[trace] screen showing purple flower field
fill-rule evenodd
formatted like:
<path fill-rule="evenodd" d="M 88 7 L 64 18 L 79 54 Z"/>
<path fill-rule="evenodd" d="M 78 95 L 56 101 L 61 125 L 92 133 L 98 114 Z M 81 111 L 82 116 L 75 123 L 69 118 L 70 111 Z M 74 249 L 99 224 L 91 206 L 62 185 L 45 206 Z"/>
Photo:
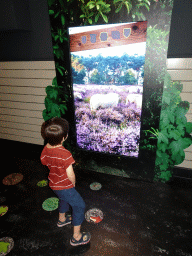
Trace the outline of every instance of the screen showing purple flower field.
<path fill-rule="evenodd" d="M 91 151 L 127 156 L 138 157 L 139 151 L 143 86 L 146 43 L 146 38 L 139 40 L 135 39 L 126 44 L 133 30 L 133 23 L 127 23 L 128 27 L 124 24 L 76 27 L 69 29 L 70 41 L 71 65 L 75 111 L 76 134 L 77 144 L 79 148 Z"/>

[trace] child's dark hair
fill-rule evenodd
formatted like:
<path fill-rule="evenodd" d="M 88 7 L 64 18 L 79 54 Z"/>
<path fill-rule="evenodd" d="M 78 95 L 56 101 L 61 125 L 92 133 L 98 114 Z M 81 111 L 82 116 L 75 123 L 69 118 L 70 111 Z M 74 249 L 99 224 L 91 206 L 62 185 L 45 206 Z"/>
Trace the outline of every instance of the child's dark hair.
<path fill-rule="evenodd" d="M 65 139 L 67 137 L 69 129 L 69 126 L 68 121 L 62 118 L 56 117 L 53 118 L 43 123 L 41 129 L 41 134 L 44 140 L 52 146 L 55 146 L 60 144 L 63 138 Z"/>

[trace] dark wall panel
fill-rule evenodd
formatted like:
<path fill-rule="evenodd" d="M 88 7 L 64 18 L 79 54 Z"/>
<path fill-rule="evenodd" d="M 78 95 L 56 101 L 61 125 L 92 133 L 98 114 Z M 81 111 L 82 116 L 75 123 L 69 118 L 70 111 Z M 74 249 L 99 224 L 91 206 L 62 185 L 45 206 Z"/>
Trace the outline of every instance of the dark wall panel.
<path fill-rule="evenodd" d="M 0 49 L 1 47 L 0 56 L 0 61 L 45 61 L 54 60 L 53 53 L 51 34 L 49 17 L 48 10 L 47 0 L 27 0 L 27 8 L 25 4 L 25 8 L 27 11 L 27 17 L 25 14 L 22 19 L 14 23 L 14 18 L 12 23 L 5 21 L 8 19 L 5 19 L 6 15 L 4 15 L 4 19 L 0 19 Z M 22 2 L 26 2 L 23 0 L 11 0 L 15 7 L 18 3 L 18 5 Z M 7 9 L 7 16 L 11 15 L 10 14 L 10 9 L 8 9 L 4 5 L 5 13 Z M 27 24 L 31 24 L 29 25 L 27 30 L 23 23 L 25 23 L 24 16 Z M 14 12 L 16 12 L 18 8 L 15 8 Z M 2 21 L 5 23 L 1 25 Z M 16 13 L 14 17 L 17 17 Z"/>
<path fill-rule="evenodd" d="M 172 14 L 169 42 L 168 53 L 168 58 L 191 58 L 192 56 L 192 1 L 190 0 L 174 0 L 174 4 Z"/>
<path fill-rule="evenodd" d="M 6 25 L 1 23 L 6 21 L 1 18 L 0 21 L 0 29 L 3 28 L 0 32 L 0 61 L 27 61 L 50 60 L 54 60 L 52 46 L 49 17 L 48 12 L 47 0 L 27 0 L 28 4 L 28 9 L 25 5 L 25 8 L 29 14 L 26 21 L 30 29 L 26 29 L 26 26 L 20 26 L 23 30 L 17 25 L 15 30 L 5 31 Z M 172 15 L 171 27 L 169 41 L 168 58 L 188 58 L 192 57 L 192 0 L 174 0 L 174 5 Z M 12 0 L 10 1 L 16 4 L 25 0 Z M 10 9 L 7 9 L 7 15 L 10 15 Z M 7 28 L 10 28 L 10 22 L 7 23 Z M 23 18 L 16 24 L 23 22 Z M 6 17 L 4 15 L 0 17 Z M 6 13 L 6 9 L 4 6 L 5 11 Z"/>

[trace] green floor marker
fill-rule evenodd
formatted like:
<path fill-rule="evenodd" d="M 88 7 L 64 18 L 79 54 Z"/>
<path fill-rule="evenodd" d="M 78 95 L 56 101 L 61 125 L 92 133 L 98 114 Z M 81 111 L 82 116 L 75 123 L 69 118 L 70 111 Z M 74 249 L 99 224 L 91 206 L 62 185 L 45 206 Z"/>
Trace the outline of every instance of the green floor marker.
<path fill-rule="evenodd" d="M 14 246 L 14 242 L 12 238 L 8 237 L 4 237 L 0 239 L 0 256 L 4 256 L 8 254 L 13 248 Z"/>
<path fill-rule="evenodd" d="M 0 253 L 3 253 L 1 252 L 6 253 L 7 253 L 8 249 L 8 247 L 10 244 L 11 243 L 1 242 L 0 243 Z"/>
<path fill-rule="evenodd" d="M 93 182 L 90 186 L 91 189 L 94 190 L 100 190 L 102 186 L 101 184 L 97 182 Z"/>
<path fill-rule="evenodd" d="M 5 215 L 8 210 L 8 207 L 6 206 L 0 206 L 0 217 L 4 215 Z"/>
<path fill-rule="evenodd" d="M 55 197 L 51 197 L 53 198 L 49 198 L 44 201 L 42 205 L 42 208 L 47 211 L 52 211 L 58 208 L 58 205 L 59 199 Z"/>
<path fill-rule="evenodd" d="M 39 181 L 37 184 L 37 186 L 42 187 L 44 187 L 48 185 L 48 180 L 41 180 L 43 181 Z"/>

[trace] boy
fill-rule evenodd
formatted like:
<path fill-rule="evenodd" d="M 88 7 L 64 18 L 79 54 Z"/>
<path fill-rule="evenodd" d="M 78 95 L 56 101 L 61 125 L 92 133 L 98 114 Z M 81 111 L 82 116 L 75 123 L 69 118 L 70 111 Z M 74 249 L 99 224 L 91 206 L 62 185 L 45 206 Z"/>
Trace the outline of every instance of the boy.
<path fill-rule="evenodd" d="M 48 178 L 49 180 L 49 186 L 58 197 L 59 199 L 59 220 L 57 224 L 58 227 L 61 227 L 71 223 L 71 221 L 68 216 L 66 218 L 65 214 L 69 209 L 70 204 L 72 208 L 72 222 L 74 227 L 72 240 L 71 238 L 70 243 L 73 247 L 74 246 L 86 244 L 90 241 L 90 232 L 84 233 L 80 233 L 81 225 L 84 220 L 85 203 L 80 195 L 75 189 L 75 176 L 72 165 L 75 162 L 70 152 L 63 147 L 62 144 L 68 137 L 69 125 L 66 119 L 55 117 L 43 123 L 41 129 L 41 134 L 43 138 L 47 143 L 42 152 L 40 157 L 42 164 L 47 166 L 50 170 Z"/>

